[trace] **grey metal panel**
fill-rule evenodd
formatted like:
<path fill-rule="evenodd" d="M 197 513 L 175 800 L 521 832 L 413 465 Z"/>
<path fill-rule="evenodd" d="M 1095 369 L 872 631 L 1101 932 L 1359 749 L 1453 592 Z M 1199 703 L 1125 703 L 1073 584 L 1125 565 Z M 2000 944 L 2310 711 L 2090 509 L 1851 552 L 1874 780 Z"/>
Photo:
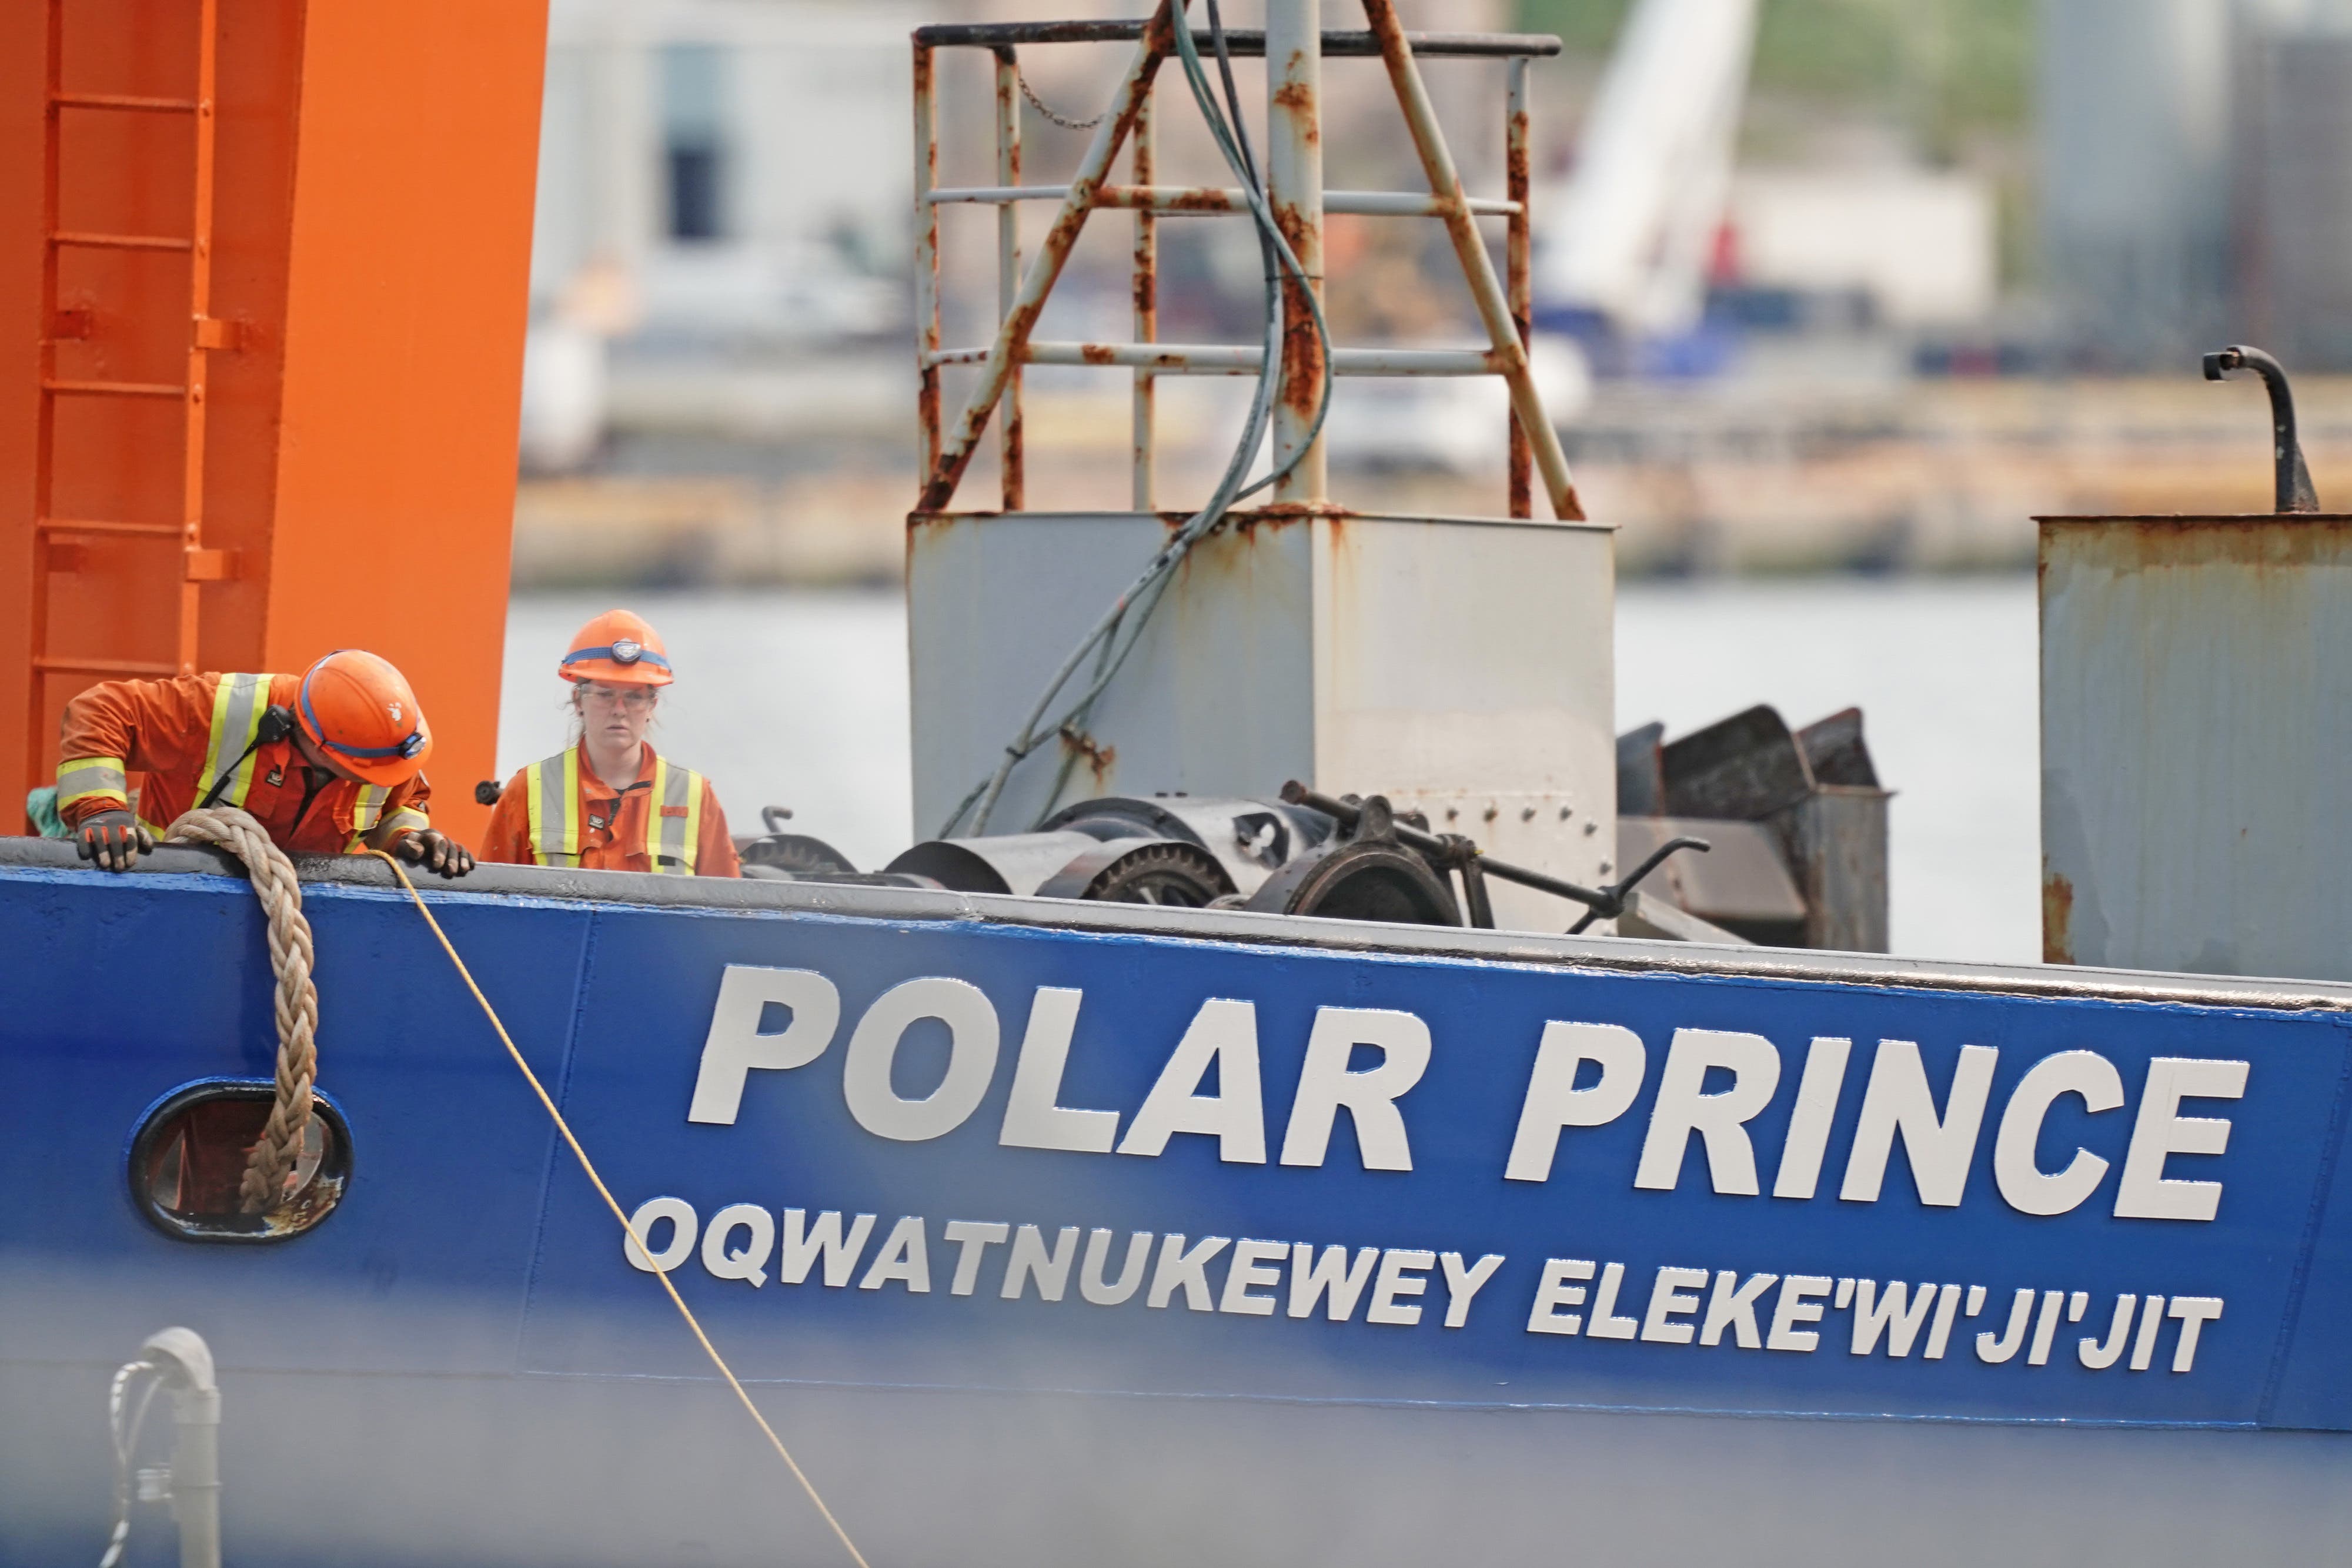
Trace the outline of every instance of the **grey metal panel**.
<path fill-rule="evenodd" d="M 1774 820 L 1807 904 L 1803 938 L 1810 948 L 1885 953 L 1890 946 L 1888 841 L 1890 791 L 1873 787 L 1824 785 L 1805 800 Z"/>
<path fill-rule="evenodd" d="M 1622 816 L 1617 824 L 1621 859 L 1634 866 L 1661 845 L 1678 835 L 1702 838 L 1712 846 L 1707 853 L 1685 852 L 1671 859 L 1643 885 L 1684 910 L 1711 921 L 1798 923 L 1807 919 L 1807 899 L 1788 868 L 1778 836 L 1768 824 L 1715 819 Z"/>
<path fill-rule="evenodd" d="M 2051 960 L 2212 973 L 2352 977 L 2352 516 L 2041 518 L 2043 948 Z"/>
<path fill-rule="evenodd" d="M 1068 799 L 1168 790 L 1250 798 L 1313 769 L 1312 672 L 1307 528 L 1224 528 L 1196 546 L 1087 727 L 1106 749 L 1078 760 Z M 1154 514 L 1029 514 L 919 519 L 910 526 L 908 583 L 915 817 L 918 832 L 932 834 L 965 792 L 994 766 L 1056 665 L 1168 538 L 1168 525 Z M 1014 770 L 991 828 L 1024 831 L 1045 810 L 1063 749 L 1051 746 Z"/>

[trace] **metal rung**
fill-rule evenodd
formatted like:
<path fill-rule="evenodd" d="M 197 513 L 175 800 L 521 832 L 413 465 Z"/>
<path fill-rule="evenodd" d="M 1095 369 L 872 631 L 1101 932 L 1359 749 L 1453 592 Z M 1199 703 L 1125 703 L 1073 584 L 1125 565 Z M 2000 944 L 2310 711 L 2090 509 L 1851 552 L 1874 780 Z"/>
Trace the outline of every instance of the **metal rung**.
<path fill-rule="evenodd" d="M 1173 215 L 1213 215 L 1246 213 L 1249 209 L 1241 188 L 1106 185 L 1097 190 L 1093 204 L 1097 208 L 1149 211 Z M 1444 210 L 1436 197 L 1426 193 L 1333 190 L 1324 193 L 1326 214 L 1395 216 L 1442 216 Z M 933 205 L 959 204 L 999 204 L 1029 200 L 1066 200 L 1068 186 L 940 187 L 924 198 Z M 1521 213 L 1520 204 L 1504 199 L 1468 198 L 1468 211 L 1477 216 L 1513 216 Z"/>
<path fill-rule="evenodd" d="M 193 249 L 193 240 L 175 237 L 107 234 L 89 232 L 59 232 L 47 236 L 53 245 L 71 247 L 172 252 L 186 252 Z"/>
<path fill-rule="evenodd" d="M 186 533 L 185 525 L 100 519 L 42 518 L 36 521 L 36 531 L 47 535 L 69 535 L 182 538 Z"/>
<path fill-rule="evenodd" d="M 50 380 L 43 382 L 43 390 L 56 394 L 93 395 L 109 395 L 132 397 L 180 398 L 185 395 L 188 389 L 177 384 Z"/>
<path fill-rule="evenodd" d="M 179 666 L 172 664 L 141 661 L 37 657 L 32 662 L 37 674 L 79 674 L 135 676 L 172 676 L 179 674 Z"/>
<path fill-rule="evenodd" d="M 954 24 L 930 24 L 914 29 L 915 44 L 924 47 L 1001 47 L 1032 44 L 1139 41 L 1146 25 L 1141 19 L 1126 21 Z M 1412 52 L 1417 57 L 1551 57 L 1562 53 L 1562 39 L 1549 35 L 1444 32 L 1412 32 L 1403 35 Z M 1324 57 L 1379 57 L 1381 54 L 1376 35 L 1364 31 L 1325 31 L 1320 48 Z M 1228 52 L 1235 58 L 1261 58 L 1265 55 L 1265 34 L 1262 29 L 1234 28 L 1224 31 Z M 1196 28 L 1192 37 L 1204 55 L 1214 47 L 1212 33 Z"/>
<path fill-rule="evenodd" d="M 1261 348 L 1245 345 L 1147 343 L 1097 343 L 1031 340 L 1022 353 L 1023 363 L 1135 369 L 1171 374 L 1256 374 L 1265 363 Z M 1330 372 L 1339 376 L 1474 376 L 1503 373 L 1499 359 L 1491 349 L 1339 348 L 1331 351 Z M 985 363 L 992 350 L 986 348 L 959 348 L 923 356 L 929 366 Z"/>
<path fill-rule="evenodd" d="M 50 103 L 61 107 L 144 112 L 193 112 L 199 107 L 194 100 L 102 93 L 66 92 L 50 95 Z"/>

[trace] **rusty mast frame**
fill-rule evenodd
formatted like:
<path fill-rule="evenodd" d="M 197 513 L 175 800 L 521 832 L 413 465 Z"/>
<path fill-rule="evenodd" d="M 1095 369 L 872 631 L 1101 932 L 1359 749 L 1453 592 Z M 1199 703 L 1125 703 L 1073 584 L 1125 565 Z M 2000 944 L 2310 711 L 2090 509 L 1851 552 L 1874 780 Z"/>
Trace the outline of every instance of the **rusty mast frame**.
<path fill-rule="evenodd" d="M 919 455 L 924 479 L 918 512 L 944 512 L 1000 405 L 1001 507 L 1010 513 L 1025 505 L 1021 371 L 1028 363 L 1124 368 L 1132 371 L 1133 508 L 1156 511 L 1154 387 L 1160 374 L 1257 374 L 1264 356 L 1256 345 L 1164 343 L 1158 339 L 1158 222 L 1164 216 L 1248 214 L 1243 191 L 1155 184 L 1154 82 L 1160 64 L 1177 51 L 1173 30 L 1182 0 L 1163 0 L 1148 21 L 931 25 L 912 34 Z M 1559 53 L 1558 37 L 1538 35 L 1403 32 L 1390 0 L 1362 0 L 1370 32 L 1322 32 L 1318 0 L 1270 0 L 1267 30 L 1227 30 L 1233 57 L 1282 59 L 1269 69 L 1267 183 L 1276 219 L 1321 294 L 1323 215 L 1330 213 L 1443 219 L 1490 342 L 1483 348 L 1333 348 L 1328 364 L 1299 283 L 1285 277 L 1283 352 L 1273 437 L 1277 464 L 1293 455 L 1315 413 L 1327 375 L 1500 376 L 1509 388 L 1508 515 L 1532 518 L 1534 479 L 1540 475 L 1554 517 L 1584 519 L 1573 478 L 1528 369 L 1532 315 L 1528 79 L 1530 60 Z M 1024 45 L 1131 42 L 1138 47 L 1068 185 L 1022 183 L 1018 49 Z M 1319 61 L 1325 57 L 1379 57 L 1385 65 L 1428 183 L 1427 192 L 1326 191 L 1321 184 Z M 1037 341 L 1032 334 L 1088 215 L 1100 208 L 1132 212 L 1132 342 Z M 1468 197 L 1419 73 L 1419 57 L 1503 59 L 1507 192 L 1501 200 Z M 997 208 L 997 331 L 988 347 L 942 347 L 939 210 L 961 203 Z M 941 48 L 987 49 L 994 56 L 995 186 L 940 187 L 935 53 Z M 1327 502 L 1319 440 L 1275 492 L 1276 504 L 1320 507 Z M 941 367 L 979 364 L 982 376 L 949 434 L 943 434 Z M 1023 268 L 1017 204 L 1056 200 L 1057 215 L 1035 256 Z M 1498 279 L 1476 219 L 1505 217 L 1505 275 Z M 1131 148 L 1129 183 L 1108 181 L 1121 147 Z"/>

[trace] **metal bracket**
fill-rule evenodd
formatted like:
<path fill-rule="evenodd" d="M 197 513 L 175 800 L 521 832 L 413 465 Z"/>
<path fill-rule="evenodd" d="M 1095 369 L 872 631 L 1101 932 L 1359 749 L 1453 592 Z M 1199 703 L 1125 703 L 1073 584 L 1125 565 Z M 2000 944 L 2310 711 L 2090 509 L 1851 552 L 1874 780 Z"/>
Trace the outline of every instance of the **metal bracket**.
<path fill-rule="evenodd" d="M 185 565 L 184 580 L 193 583 L 228 581 L 237 578 L 237 552 L 232 549 L 189 547 L 184 551 Z"/>

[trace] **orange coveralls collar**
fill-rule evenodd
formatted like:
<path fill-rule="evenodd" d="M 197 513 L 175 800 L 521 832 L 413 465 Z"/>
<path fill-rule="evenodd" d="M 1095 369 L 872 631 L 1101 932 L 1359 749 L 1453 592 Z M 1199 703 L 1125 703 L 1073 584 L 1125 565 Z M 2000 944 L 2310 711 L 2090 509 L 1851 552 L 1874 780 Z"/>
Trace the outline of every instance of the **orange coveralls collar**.
<path fill-rule="evenodd" d="M 423 774 L 389 788 L 308 771 L 290 738 L 261 743 L 240 763 L 263 708 L 294 702 L 299 675 L 205 674 L 165 679 L 104 682 L 78 695 L 65 708 L 58 778 L 59 814 L 69 828 L 100 812 L 128 809 L 131 785 L 138 785 L 138 816 L 158 836 L 226 778 L 215 803 L 240 806 L 258 820 L 279 847 L 292 853 L 354 853 L 370 847 L 389 849 L 395 839 L 429 825 L 429 785 Z"/>
<path fill-rule="evenodd" d="M 482 861 L 519 864 L 542 863 L 534 850 L 530 804 L 532 770 L 539 769 L 542 778 L 571 758 L 576 767 L 577 865 L 583 869 L 648 872 L 686 870 L 678 865 L 657 865 L 646 841 L 657 810 L 669 814 L 689 810 L 695 819 L 691 873 L 708 876 L 740 876 L 740 861 L 714 789 L 705 778 L 692 776 L 692 789 L 700 799 L 683 807 L 656 800 L 656 776 L 665 767 L 650 742 L 644 744 L 637 779 L 625 790 L 615 790 L 596 775 L 588 759 L 583 740 L 566 752 L 519 771 L 505 784 L 478 853 Z"/>

